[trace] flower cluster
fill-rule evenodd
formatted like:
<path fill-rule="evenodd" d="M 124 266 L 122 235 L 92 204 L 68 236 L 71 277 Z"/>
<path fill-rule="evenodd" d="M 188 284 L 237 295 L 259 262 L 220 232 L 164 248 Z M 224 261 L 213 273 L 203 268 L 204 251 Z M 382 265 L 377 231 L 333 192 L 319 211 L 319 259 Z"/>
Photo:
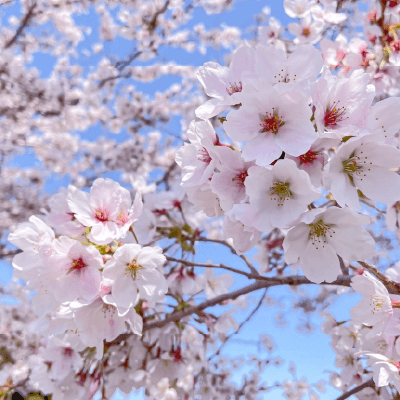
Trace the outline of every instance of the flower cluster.
<path fill-rule="evenodd" d="M 70 185 L 66 191 L 55 195 L 50 202 L 50 210 L 43 220 L 34 215 L 9 235 L 9 241 L 23 250 L 13 258 L 13 265 L 18 277 L 26 281 L 28 289 L 37 291 L 33 300 L 33 307 L 38 316 L 45 320 L 51 318 L 54 337 L 67 335 L 73 349 L 78 350 L 87 347 L 96 347 L 97 358 L 102 358 L 104 349 L 104 340 L 111 341 L 126 330 L 126 322 L 133 333 L 141 335 L 143 322 L 134 308 L 142 301 L 146 301 L 149 308 L 161 301 L 168 289 L 166 280 L 163 274 L 164 256 L 160 247 L 144 247 L 134 243 L 126 243 L 127 233 L 141 214 L 143 206 L 140 193 L 137 192 L 133 203 L 129 191 L 110 179 L 100 179 L 95 180 L 89 193 Z"/>
<path fill-rule="evenodd" d="M 186 144 L 177 152 L 176 160 L 182 170 L 182 184 L 196 208 L 205 210 L 208 216 L 224 216 L 224 230 L 238 252 L 248 251 L 257 243 L 262 234 L 268 234 L 275 229 L 288 230 L 283 243 L 285 262 L 300 267 L 307 278 L 314 282 L 332 282 L 341 274 L 339 256 L 348 261 L 366 260 L 374 256 L 375 243 L 372 237 L 362 226 L 370 223 L 369 217 L 358 214 L 364 201 L 375 201 L 392 205 L 400 198 L 400 177 L 393 169 L 400 167 L 400 154 L 395 137 L 400 121 L 398 115 L 390 112 L 394 104 L 400 106 L 400 98 L 391 98 L 372 105 L 375 92 L 369 75 L 358 68 L 348 78 L 334 76 L 323 64 L 321 53 L 312 46 L 305 43 L 288 55 L 273 46 L 242 46 L 234 53 L 229 67 L 222 67 L 215 63 L 207 63 L 198 69 L 198 77 L 207 94 L 213 98 L 196 110 L 196 114 L 201 120 L 192 121 L 188 134 L 190 144 Z M 234 108 L 220 119 L 225 133 L 232 142 L 223 144 L 209 119 L 230 107 Z M 325 207 L 320 207 L 320 199 L 329 190 Z"/>

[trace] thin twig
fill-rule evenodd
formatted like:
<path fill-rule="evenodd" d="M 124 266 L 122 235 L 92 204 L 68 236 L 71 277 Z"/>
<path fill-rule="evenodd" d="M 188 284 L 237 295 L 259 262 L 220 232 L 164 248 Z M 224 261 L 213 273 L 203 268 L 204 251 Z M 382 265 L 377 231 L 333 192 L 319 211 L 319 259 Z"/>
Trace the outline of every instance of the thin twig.
<path fill-rule="evenodd" d="M 254 315 L 259 309 L 261 306 L 265 298 L 268 288 L 266 288 L 257 305 L 252 311 L 246 319 L 240 324 L 235 332 L 227 336 L 225 340 L 216 352 L 210 356 L 207 360 L 207 361 L 211 361 L 215 356 L 219 355 L 222 350 L 225 346 L 231 337 L 237 334 L 238 334 L 241 329 Z"/>
<path fill-rule="evenodd" d="M 34 11 L 37 5 L 36 1 L 32 6 L 30 6 L 21 23 L 14 35 L 6 44 L 4 48 L 8 48 L 12 46 L 16 41 L 23 31 L 29 24 L 31 18 L 33 17 Z"/>
<path fill-rule="evenodd" d="M 232 253 L 239 256 L 243 260 L 254 275 L 259 275 L 259 273 L 255 268 L 247 257 L 243 255 L 239 255 L 234 247 L 232 246 L 227 242 L 223 240 L 214 239 L 210 239 L 205 237 L 199 237 L 195 240 L 200 241 L 207 242 L 211 242 L 221 244 L 230 249 Z"/>
<path fill-rule="evenodd" d="M 215 265 L 217 264 L 200 263 L 192 262 L 185 260 L 181 259 L 177 259 L 169 256 L 165 256 L 168 261 L 176 262 L 183 265 L 188 266 L 196 267 L 211 268 L 218 268 L 228 270 L 232 272 L 240 274 L 252 279 L 256 278 L 254 276 L 243 271 L 241 271 L 231 267 L 229 267 L 223 264 Z"/>
<path fill-rule="evenodd" d="M 357 386 L 351 390 L 338 397 L 336 400 L 344 400 L 348 398 L 354 394 L 357 393 L 367 387 L 373 387 L 375 386 L 372 378 Z"/>

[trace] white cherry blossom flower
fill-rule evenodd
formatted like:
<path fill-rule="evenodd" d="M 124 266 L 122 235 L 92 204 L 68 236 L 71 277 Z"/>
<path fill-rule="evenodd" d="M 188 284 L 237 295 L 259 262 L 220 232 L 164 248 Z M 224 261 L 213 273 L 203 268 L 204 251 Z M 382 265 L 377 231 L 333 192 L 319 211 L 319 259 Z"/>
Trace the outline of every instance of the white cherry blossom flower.
<path fill-rule="evenodd" d="M 311 6 L 315 5 L 314 1 L 304 0 L 284 0 L 283 4 L 284 6 L 285 11 L 288 16 L 292 18 L 303 18 L 308 15 L 309 15 Z"/>
<path fill-rule="evenodd" d="M 374 94 L 374 87 L 369 84 L 371 76 L 360 69 L 353 72 L 349 78 L 338 78 L 332 74 L 325 66 L 322 77 L 319 81 L 315 92 L 313 93 L 312 98 L 315 111 L 314 115 L 319 134 L 323 135 L 325 131 L 333 132 L 341 138 L 347 134 L 346 129 L 349 125 L 353 125 L 359 128 L 364 128 L 366 124 L 368 113 Z"/>
<path fill-rule="evenodd" d="M 296 90 L 302 93 L 304 97 L 308 97 L 314 89 L 313 89 L 316 84 L 316 79 L 323 66 L 323 60 L 319 51 L 313 46 L 304 44 L 299 46 L 291 53 L 288 56 L 285 51 L 272 45 L 264 46 L 258 46 L 256 50 L 255 69 L 256 73 L 253 79 L 248 78 L 253 87 L 260 91 L 265 89 L 262 84 L 263 80 L 269 84 L 274 85 L 279 85 L 275 88 L 282 92 L 289 90 Z M 242 92 L 247 93 L 249 89 Z"/>
<path fill-rule="evenodd" d="M 206 62 L 204 66 L 200 67 L 197 73 L 197 77 L 203 86 L 207 95 L 214 98 L 196 109 L 196 115 L 198 118 L 207 119 L 216 115 L 223 111 L 231 105 L 240 104 L 240 93 L 243 89 L 243 81 L 242 76 L 244 72 L 252 73 L 254 70 L 254 58 L 255 52 L 253 48 L 246 44 L 244 44 L 237 49 L 233 54 L 231 62 L 229 67 L 223 67 L 214 62 Z"/>
<path fill-rule="evenodd" d="M 49 375 L 51 379 L 59 381 L 63 379 L 72 371 L 78 372 L 83 364 L 83 359 L 78 352 L 71 347 L 70 344 L 62 342 L 62 341 L 56 338 L 52 338 L 52 343 L 48 346 L 46 348 L 42 355 L 46 360 L 46 361 L 51 362 L 51 369 Z"/>
<path fill-rule="evenodd" d="M 375 253 L 375 243 L 371 235 L 360 226 L 369 223 L 369 217 L 356 214 L 347 209 L 341 209 L 337 207 L 330 207 L 326 211 L 318 209 L 312 210 L 304 214 L 299 223 L 289 230 L 282 245 L 285 251 L 284 259 L 289 264 L 293 264 L 299 261 L 304 275 L 313 282 L 317 283 L 334 281 L 340 273 L 340 266 L 337 254 L 348 261 L 364 260 L 372 257 Z"/>
<path fill-rule="evenodd" d="M 210 184 L 211 189 L 218 197 L 220 206 L 225 211 L 229 211 L 235 203 L 236 205 L 246 198 L 245 185 L 244 183 L 247 176 L 247 169 L 254 165 L 254 162 L 245 162 L 241 156 L 241 153 L 237 151 L 231 151 L 221 160 L 221 164 L 219 167 L 219 172 L 213 174 Z"/>
<path fill-rule="evenodd" d="M 50 212 L 46 213 L 45 221 L 52 227 L 60 234 L 65 236 L 78 237 L 82 235 L 85 231 L 85 227 L 79 221 L 75 219 L 74 214 L 71 210 L 69 206 L 67 201 L 68 195 L 71 190 L 72 186 L 71 185 L 69 189 L 63 188 L 57 193 L 50 198 L 49 202 Z"/>
<path fill-rule="evenodd" d="M 400 362 L 394 361 L 388 358 L 383 355 L 377 353 L 365 352 L 360 352 L 359 355 L 364 355 L 368 357 L 367 365 L 370 366 L 373 373 L 373 379 L 375 384 L 377 388 L 387 386 L 391 381 L 399 392 L 400 390 Z"/>
<path fill-rule="evenodd" d="M 52 256 L 49 260 L 50 268 L 46 269 L 48 280 L 55 279 L 54 283 L 48 281 L 48 288 L 59 302 L 72 301 L 80 297 L 87 300 L 91 300 L 95 298 L 100 290 L 101 275 L 100 268 L 104 266 L 102 257 L 98 250 L 92 246 L 84 246 L 79 242 L 62 235 L 61 237 L 54 241 L 54 252 Z"/>
<path fill-rule="evenodd" d="M 290 90 L 280 93 L 268 84 L 264 83 L 260 85 L 259 91 L 243 98 L 241 109 L 229 113 L 223 125 L 225 131 L 232 140 L 246 141 L 242 154 L 245 161 L 255 161 L 257 165 L 267 166 L 280 157 L 283 152 L 293 156 L 299 156 L 307 152 L 317 137 L 316 133 L 310 120 L 311 116 L 311 111 L 306 100 L 300 92 Z"/>
<path fill-rule="evenodd" d="M 133 204 L 128 190 L 122 187 L 116 182 L 110 179 L 99 178 L 94 181 L 89 194 L 71 186 L 69 187 L 68 204 L 76 219 L 85 226 L 91 228 L 88 238 L 97 244 L 107 244 L 116 239 L 125 237 L 128 230 L 134 221 L 138 219 L 142 211 L 143 205 L 140 193 L 137 191 Z"/>
<path fill-rule="evenodd" d="M 175 159 L 177 164 L 182 168 L 182 186 L 189 187 L 201 185 L 208 181 L 214 172 L 214 170 L 220 163 L 220 153 L 225 154 L 226 151 L 230 151 L 230 149 L 221 145 L 212 125 L 209 121 L 192 121 L 187 132 L 191 144 L 186 144 L 177 151 Z"/>
<path fill-rule="evenodd" d="M 238 253 L 238 254 L 242 254 L 252 249 L 256 243 L 260 240 L 261 234 L 257 229 L 250 227 L 245 225 L 235 218 L 235 209 L 232 209 L 232 212 L 226 214 L 224 219 L 223 226 L 224 231 L 227 238 L 231 238 L 233 242 L 233 246 Z"/>
<path fill-rule="evenodd" d="M 336 13 L 337 7 L 337 1 L 325 0 L 318 0 L 323 5 L 323 9 L 320 5 L 312 5 L 311 11 L 313 18 L 318 21 L 323 21 L 330 24 L 339 24 L 347 19 L 347 15 L 344 13 Z"/>
<path fill-rule="evenodd" d="M 346 205 L 354 210 L 360 210 L 361 206 L 359 200 L 358 188 L 366 196 L 372 200 L 390 204 L 396 201 L 400 198 L 400 176 L 389 168 L 400 167 L 400 151 L 392 146 L 376 143 L 374 140 L 374 135 L 368 135 L 357 139 L 351 139 L 340 147 L 336 155 L 331 159 L 326 168 L 327 172 L 324 180 L 327 188 L 330 188 L 335 199 L 343 208 Z"/>
<path fill-rule="evenodd" d="M 222 294 L 228 293 L 228 288 L 233 285 L 234 279 L 232 275 L 228 273 L 222 273 L 216 276 L 214 274 L 214 268 L 205 268 L 205 290 L 207 299 L 213 298 Z"/>
<path fill-rule="evenodd" d="M 8 241 L 23 250 L 13 258 L 13 267 L 18 270 L 24 271 L 42 266 L 42 256 L 44 256 L 47 251 L 51 253 L 52 243 L 55 238 L 54 231 L 40 219 L 35 216 L 31 216 L 28 222 L 20 224 L 16 230 L 8 235 Z"/>
<path fill-rule="evenodd" d="M 362 275 L 355 275 L 352 279 L 351 285 L 356 292 L 361 293 L 363 297 L 357 305 L 350 310 L 350 312 L 353 322 L 360 324 L 366 324 L 373 327 L 367 334 L 366 337 L 369 338 L 382 334 L 393 314 L 393 310 L 388 292 L 385 286 L 368 272 L 364 271 Z"/>
<path fill-rule="evenodd" d="M 268 26 L 263 26 L 259 28 L 258 32 L 261 43 L 265 43 L 272 44 L 272 43 L 277 47 L 281 48 L 283 50 L 285 47 L 282 41 L 278 40 L 285 31 L 285 28 L 281 25 L 279 21 L 273 17 L 270 17 Z"/>
<path fill-rule="evenodd" d="M 308 15 L 301 19 L 299 24 L 293 23 L 288 24 L 288 29 L 290 33 L 296 36 L 294 40 L 294 44 L 314 44 L 320 41 L 322 37 L 322 33 L 324 26 L 323 21 L 312 21 L 310 13 Z"/>
<path fill-rule="evenodd" d="M 293 160 L 285 159 L 277 162 L 274 166 L 269 169 L 256 166 L 248 168 L 248 176 L 245 181 L 246 192 L 249 197 L 249 205 L 242 205 L 241 207 L 244 211 L 241 217 L 236 213 L 236 217 L 244 223 L 257 229 L 262 232 L 266 232 L 270 231 L 272 227 L 286 228 L 299 217 L 301 213 L 305 211 L 308 205 L 320 197 L 320 193 L 311 186 L 310 178 L 306 172 L 299 170 Z"/>
<path fill-rule="evenodd" d="M 143 323 L 142 319 L 133 308 L 129 309 L 123 316 L 119 316 L 117 308 L 114 305 L 106 303 L 102 298 L 98 297 L 91 303 L 87 304 L 80 302 L 71 303 L 71 307 L 74 311 L 74 321 L 78 330 L 79 336 L 81 340 L 86 346 L 93 347 L 97 349 L 96 355 L 98 359 L 102 358 L 104 345 L 102 340 L 110 341 L 114 340 L 117 336 L 126 331 L 126 326 L 125 321 L 128 323 L 133 333 L 141 336 Z"/>
<path fill-rule="evenodd" d="M 128 309 L 135 306 L 140 298 L 152 301 L 159 301 L 163 299 L 168 288 L 166 279 L 158 269 L 161 268 L 166 259 L 162 253 L 162 249 L 158 247 L 142 247 L 137 244 L 126 244 L 116 250 L 112 259 L 105 264 L 103 272 L 103 277 L 113 281 L 112 286 L 111 293 L 118 308 Z"/>

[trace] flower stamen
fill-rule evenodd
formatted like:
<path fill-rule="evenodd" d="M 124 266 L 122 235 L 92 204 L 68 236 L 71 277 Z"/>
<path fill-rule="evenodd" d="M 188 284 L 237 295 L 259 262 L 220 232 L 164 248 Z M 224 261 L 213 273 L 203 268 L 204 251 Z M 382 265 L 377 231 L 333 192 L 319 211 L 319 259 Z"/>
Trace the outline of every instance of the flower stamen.
<path fill-rule="evenodd" d="M 286 123 L 282 121 L 282 116 L 279 116 L 273 109 L 273 113 L 266 112 L 266 116 L 263 120 L 263 122 L 259 124 L 263 128 L 261 132 L 271 132 L 275 134 L 277 134 L 279 130 L 279 128 L 283 126 Z"/>
<path fill-rule="evenodd" d="M 230 86 L 229 88 L 226 88 L 226 90 L 230 97 L 233 93 L 241 92 L 243 88 L 242 83 L 240 80 L 238 85 L 235 81 L 234 83 L 229 82 Z"/>
<path fill-rule="evenodd" d="M 290 184 L 289 182 L 285 182 L 279 181 L 281 182 L 274 182 L 272 187 L 271 185 L 270 190 L 270 192 L 271 196 L 277 196 L 278 198 L 278 206 L 283 206 L 284 202 L 285 201 L 289 200 L 292 195 L 293 195 L 291 191 L 290 190 Z M 277 198 L 275 197 L 271 197 L 271 201 L 272 200 L 277 200 Z"/>
<path fill-rule="evenodd" d="M 340 107 L 338 106 L 340 101 L 339 99 L 338 101 L 334 101 L 331 106 L 327 106 L 324 118 L 325 127 L 332 127 L 336 126 L 339 122 L 343 121 L 346 118 L 350 118 L 344 116 L 347 110 L 344 106 Z"/>

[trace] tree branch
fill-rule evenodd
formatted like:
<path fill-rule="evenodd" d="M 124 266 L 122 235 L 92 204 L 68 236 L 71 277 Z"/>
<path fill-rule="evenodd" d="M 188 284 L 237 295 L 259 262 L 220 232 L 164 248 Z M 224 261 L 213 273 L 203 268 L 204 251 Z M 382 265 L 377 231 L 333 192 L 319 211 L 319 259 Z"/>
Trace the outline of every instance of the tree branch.
<path fill-rule="evenodd" d="M 16 41 L 23 31 L 29 24 L 31 18 L 33 17 L 34 11 L 37 5 L 36 1 L 29 8 L 20 25 L 14 35 L 6 44 L 4 48 L 8 48 L 12 46 Z"/>
<path fill-rule="evenodd" d="M 371 273 L 383 283 L 391 294 L 400 294 L 400 284 L 391 280 L 385 275 L 381 272 L 373 265 L 366 262 L 361 261 L 357 261 L 360 265 Z"/>
<path fill-rule="evenodd" d="M 232 300 L 237 298 L 240 296 L 260 289 L 274 286 L 287 285 L 316 284 L 310 281 L 305 276 L 287 276 L 280 278 L 272 278 L 262 277 L 263 279 L 252 284 L 232 292 L 217 296 L 215 298 L 207 300 L 197 305 L 172 313 L 171 315 L 160 321 L 152 321 L 144 324 L 143 328 L 143 332 L 154 328 L 161 328 L 169 323 L 178 321 L 187 316 L 201 311 L 209 307 L 212 307 L 221 303 L 227 300 Z M 337 280 L 331 283 L 323 283 L 330 285 L 350 286 L 351 276 L 339 276 Z"/>
<path fill-rule="evenodd" d="M 373 387 L 375 386 L 372 378 L 367 381 L 363 383 L 349 391 L 338 397 L 336 400 L 344 400 L 348 398 L 354 394 L 362 390 L 367 387 Z"/>

